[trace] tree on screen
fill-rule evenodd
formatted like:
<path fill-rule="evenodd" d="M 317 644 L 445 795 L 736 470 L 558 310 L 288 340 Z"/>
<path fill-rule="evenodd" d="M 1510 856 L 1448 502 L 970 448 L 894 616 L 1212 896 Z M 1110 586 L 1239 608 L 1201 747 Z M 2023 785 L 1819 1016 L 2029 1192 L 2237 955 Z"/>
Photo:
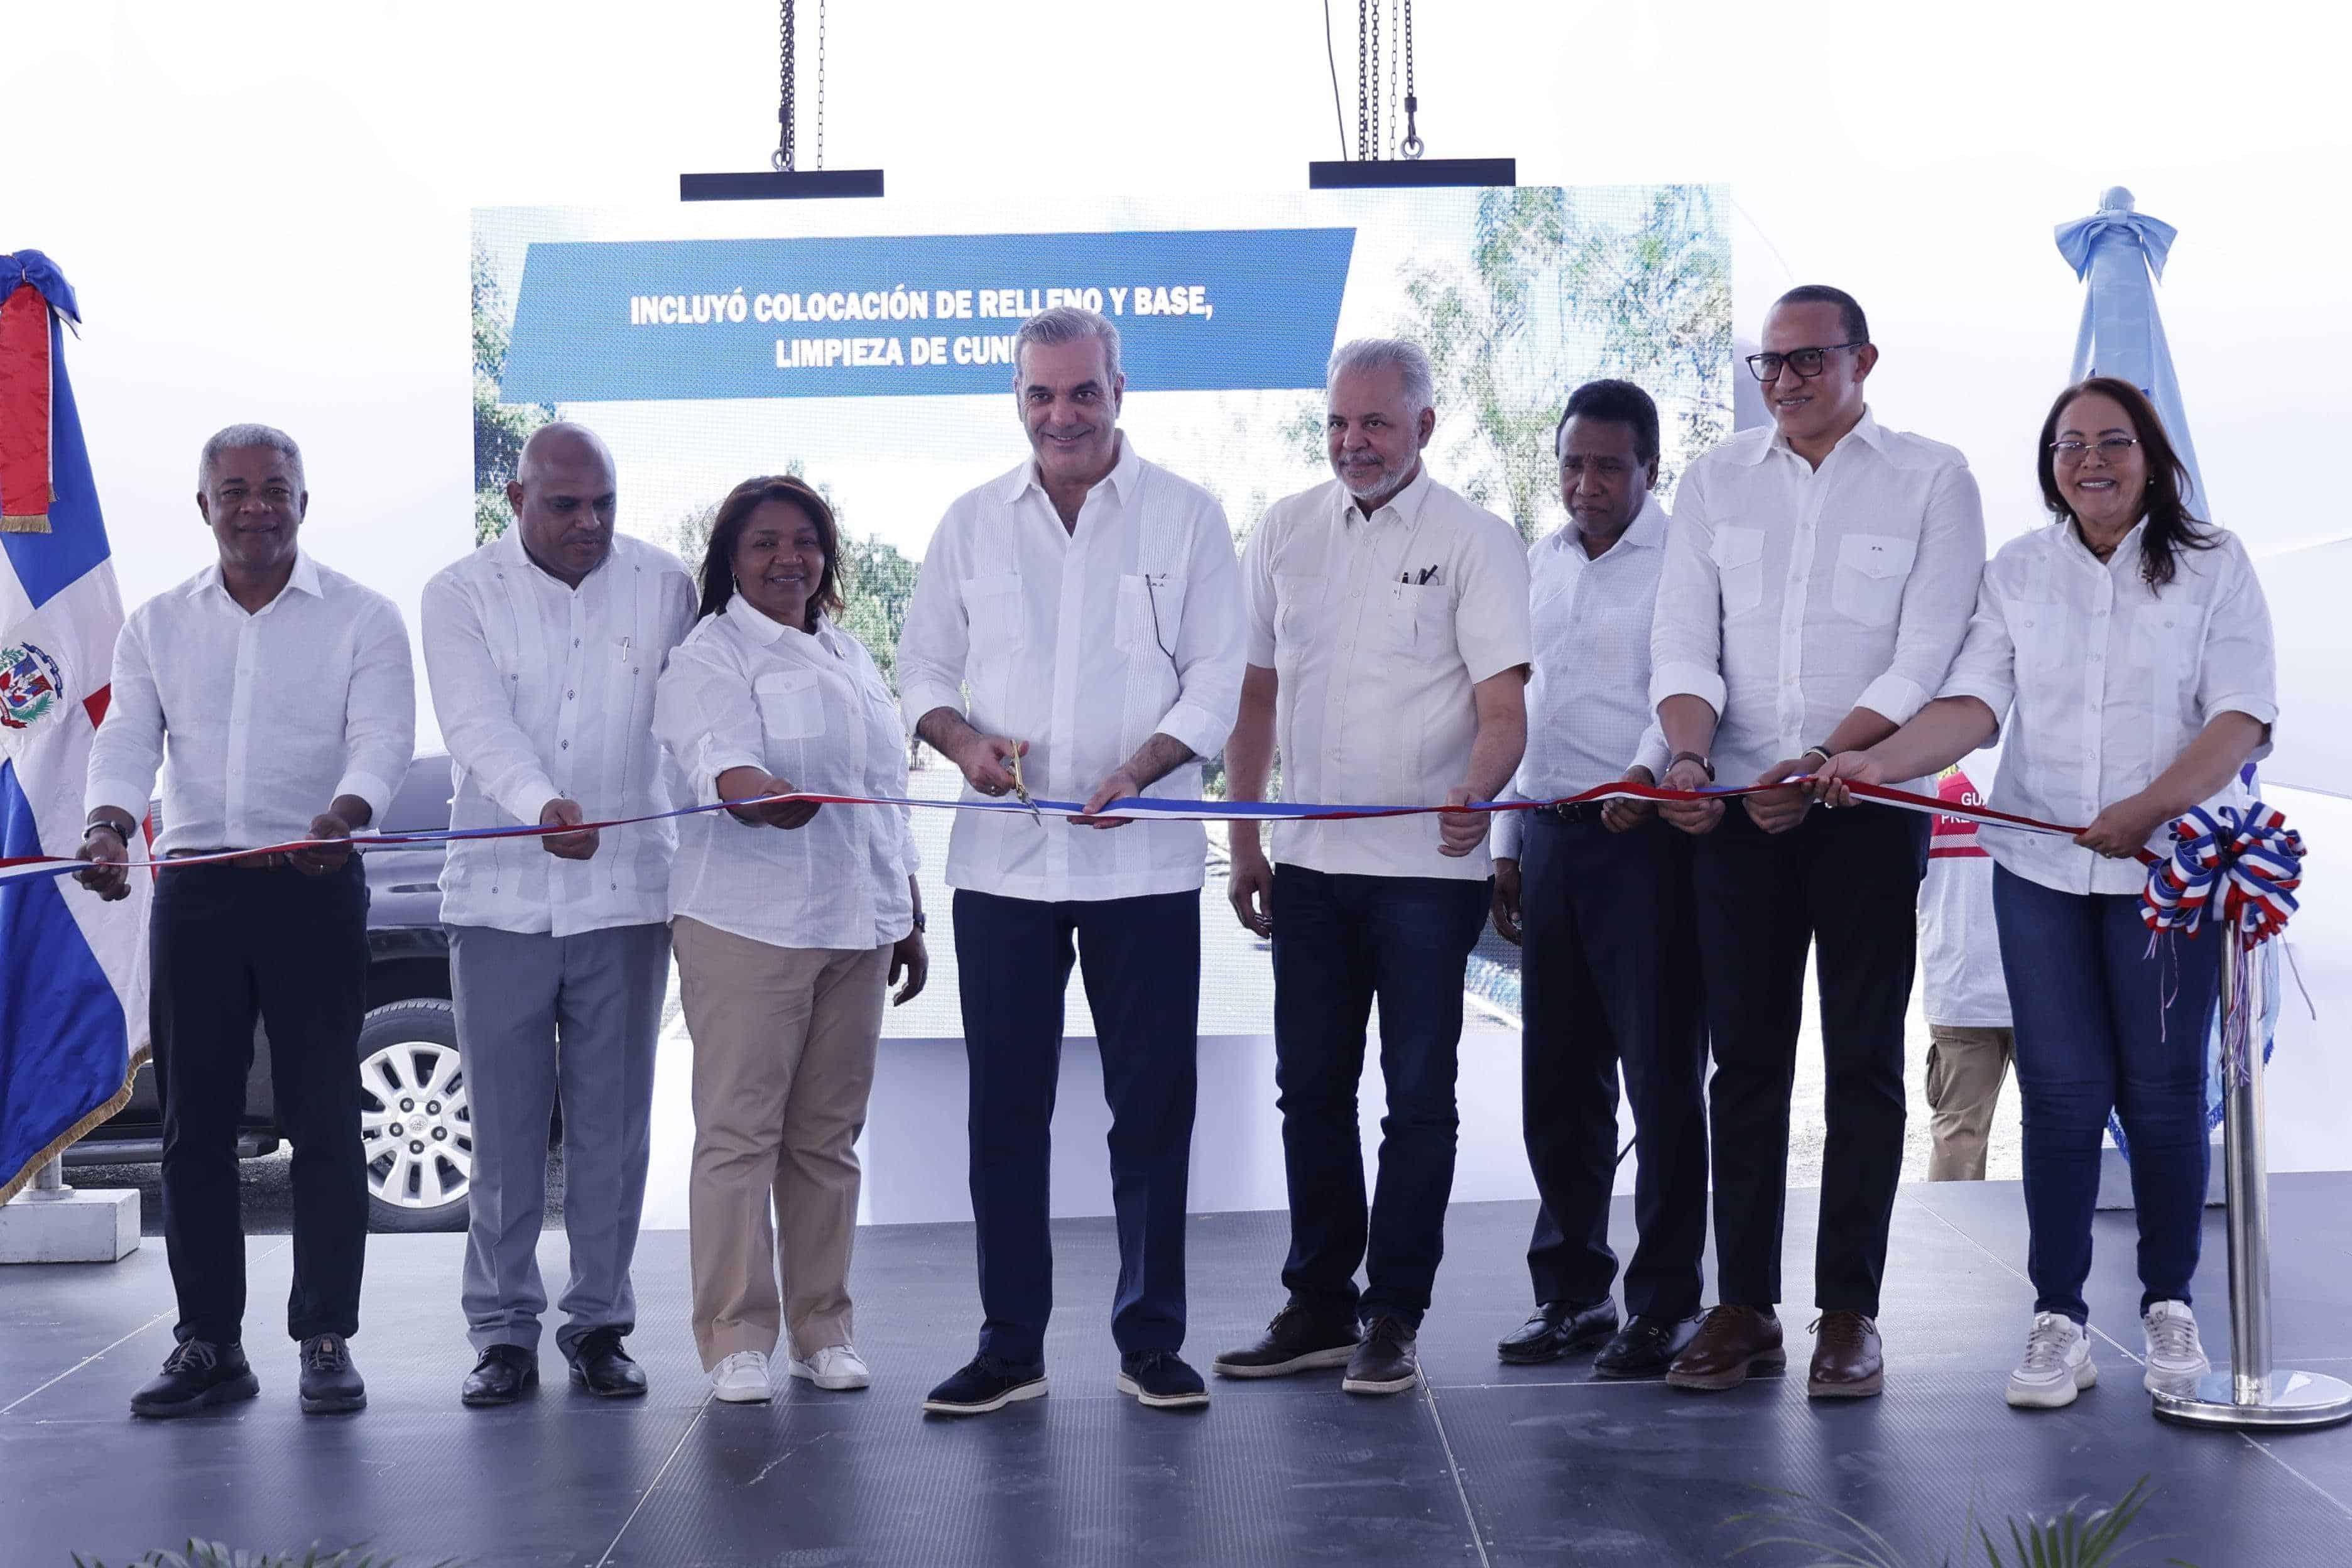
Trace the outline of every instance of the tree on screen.
<path fill-rule="evenodd" d="M 1602 375 L 1632 380 L 1653 395 L 1663 416 L 1660 498 L 1670 500 L 1673 485 L 1691 459 L 1730 430 L 1731 292 L 1728 249 L 1709 187 L 1681 185 L 1649 190 L 1629 222 L 1622 193 L 1530 186 L 1482 194 L 1465 265 L 1416 258 L 1402 268 L 1408 310 L 1395 330 L 1427 348 L 1436 374 L 1440 455 L 1450 484 L 1509 518 L 1530 541 L 1557 522 L 1560 514 L 1552 439 L 1560 407 L 1575 384 Z M 1303 444 L 1310 435 L 1303 419 L 1290 436 Z"/>
<path fill-rule="evenodd" d="M 533 432 L 554 419 L 556 411 L 552 405 L 533 404 L 512 405 L 500 402 L 500 389 L 510 341 L 510 308 L 492 268 L 488 249 L 478 243 L 473 250 L 471 270 L 472 367 L 475 479 L 475 541 L 478 545 L 503 534 L 513 520 L 504 487 L 514 476 L 523 445 Z"/>

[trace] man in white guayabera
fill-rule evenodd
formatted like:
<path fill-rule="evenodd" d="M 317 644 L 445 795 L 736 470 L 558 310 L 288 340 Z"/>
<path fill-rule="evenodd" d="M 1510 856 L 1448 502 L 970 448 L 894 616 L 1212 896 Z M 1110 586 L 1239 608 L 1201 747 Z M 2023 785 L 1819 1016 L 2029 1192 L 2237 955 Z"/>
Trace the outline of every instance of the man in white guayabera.
<path fill-rule="evenodd" d="M 1099 313 L 1059 308 L 1030 319 L 1016 336 L 1013 394 L 1034 456 L 951 504 L 931 540 L 897 657 L 903 710 L 915 731 L 959 766 L 974 795 L 999 799 L 1015 792 L 1084 802 L 1081 816 L 1042 820 L 1027 813 L 957 813 L 947 862 L 970 1078 L 970 1158 L 983 1321 L 976 1358 L 930 1393 L 927 1411 L 977 1415 L 1046 1392 L 1042 1342 L 1053 1300 L 1048 1204 L 1049 1134 L 1073 943 L 1099 1037 L 1122 1274 L 1111 1317 L 1122 1391 L 1156 1408 L 1204 1404 L 1203 1382 L 1178 1355 L 1185 1334 L 1184 1216 L 1195 1087 L 1203 828 L 1197 821 L 1128 821 L 1099 811 L 1113 800 L 1152 794 L 1197 799 L 1203 759 L 1224 746 L 1240 700 L 1244 615 L 1232 537 L 1223 510 L 1206 491 L 1143 459 L 1117 426 L 1124 389 L 1116 327 Z"/>

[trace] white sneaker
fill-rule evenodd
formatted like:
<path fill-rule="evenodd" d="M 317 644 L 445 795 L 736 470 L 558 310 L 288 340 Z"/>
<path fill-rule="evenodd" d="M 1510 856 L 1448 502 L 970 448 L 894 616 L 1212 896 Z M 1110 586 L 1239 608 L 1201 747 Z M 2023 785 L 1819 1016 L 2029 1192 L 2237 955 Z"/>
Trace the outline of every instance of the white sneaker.
<path fill-rule="evenodd" d="M 714 1397 L 723 1402 L 737 1403 L 757 1403 L 770 1401 L 772 1395 L 768 1355 L 755 1351 L 745 1351 L 728 1354 L 711 1374 Z"/>
<path fill-rule="evenodd" d="M 868 1369 L 854 1347 L 845 1343 L 819 1349 L 805 1361 L 794 1356 L 787 1359 L 789 1375 L 809 1381 L 820 1389 L 841 1391 L 866 1388 L 871 1379 Z"/>
<path fill-rule="evenodd" d="M 2073 1404 L 2079 1391 L 2095 1385 L 2098 1370 L 2090 1356 L 2086 1330 L 2061 1313 L 2038 1313 L 2032 1322 L 2024 1356 L 2009 1379 L 2005 1398 L 2009 1405 L 2020 1408 L 2058 1408 Z"/>
<path fill-rule="evenodd" d="M 2144 1316 L 2147 1370 L 2144 1384 L 2149 1393 L 2195 1394 L 2199 1381 L 2210 1371 L 2210 1363 L 2202 1348 L 2192 1310 L 2179 1300 L 2160 1300 L 2152 1304 Z"/>

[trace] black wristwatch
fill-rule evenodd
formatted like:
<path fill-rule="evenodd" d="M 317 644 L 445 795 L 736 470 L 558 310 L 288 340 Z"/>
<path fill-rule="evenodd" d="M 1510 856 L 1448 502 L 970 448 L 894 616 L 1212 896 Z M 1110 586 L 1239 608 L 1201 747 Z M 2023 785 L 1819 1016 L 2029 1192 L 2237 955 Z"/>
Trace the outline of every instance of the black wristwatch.
<path fill-rule="evenodd" d="M 915 932 L 919 934 L 927 931 L 927 918 L 924 912 L 920 910 L 916 910 L 912 918 L 913 929 Z"/>
<path fill-rule="evenodd" d="M 1716 770 L 1707 757 L 1695 752 L 1684 751 L 1674 753 L 1667 764 L 1667 772 L 1671 770 L 1681 762 L 1686 760 L 1697 763 L 1710 783 L 1716 782 Z"/>

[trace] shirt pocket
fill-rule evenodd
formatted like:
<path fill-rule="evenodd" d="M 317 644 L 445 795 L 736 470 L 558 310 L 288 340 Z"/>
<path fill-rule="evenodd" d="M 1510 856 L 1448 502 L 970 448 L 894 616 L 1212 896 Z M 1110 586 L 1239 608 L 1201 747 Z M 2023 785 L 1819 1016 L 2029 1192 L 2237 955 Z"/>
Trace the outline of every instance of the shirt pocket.
<path fill-rule="evenodd" d="M 2070 613 L 2065 605 L 2053 602 L 2018 601 L 2004 605 L 2005 623 L 2013 647 L 2013 682 L 2016 692 L 2079 692 L 2084 676 L 2080 653 L 2069 633 Z"/>
<path fill-rule="evenodd" d="M 986 661 L 1018 649 L 1024 643 L 1024 623 L 1021 574 L 999 574 L 965 579 L 961 587 L 967 615 L 970 657 L 974 661 Z"/>
<path fill-rule="evenodd" d="M 1856 533 L 1841 539 L 1832 584 L 1832 605 L 1838 614 L 1864 626 L 1882 627 L 1893 623 L 1899 614 L 1903 590 L 1916 556 L 1916 543 L 1898 536 Z"/>
<path fill-rule="evenodd" d="M 1119 577 L 1116 637 L 1119 649 L 1130 658 L 1168 663 L 1172 668 L 1186 591 L 1186 577 L 1181 574 L 1126 574 Z"/>
<path fill-rule="evenodd" d="M 811 740 L 825 733 L 824 708 L 817 673 L 806 670 L 769 673 L 755 678 L 753 690 L 764 734 L 770 742 Z"/>
<path fill-rule="evenodd" d="M 1276 573 L 1274 576 L 1276 605 L 1276 635 L 1278 647 L 1286 644 L 1294 646 L 1313 637 L 1322 625 L 1328 578 L 1320 574 Z"/>
<path fill-rule="evenodd" d="M 1717 570 L 1723 609 L 1726 618 L 1751 613 L 1760 605 L 1763 596 L 1765 531 L 1759 529 L 1720 525 L 1716 529 L 1708 552 Z"/>
<path fill-rule="evenodd" d="M 1427 584 L 1400 584 L 1392 585 L 1392 598 L 1387 617 L 1386 640 L 1393 649 L 1424 658 L 1455 652 L 1454 610 L 1448 587 L 1434 582 Z"/>

